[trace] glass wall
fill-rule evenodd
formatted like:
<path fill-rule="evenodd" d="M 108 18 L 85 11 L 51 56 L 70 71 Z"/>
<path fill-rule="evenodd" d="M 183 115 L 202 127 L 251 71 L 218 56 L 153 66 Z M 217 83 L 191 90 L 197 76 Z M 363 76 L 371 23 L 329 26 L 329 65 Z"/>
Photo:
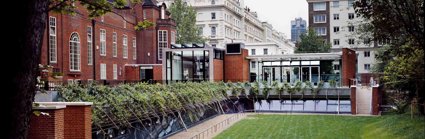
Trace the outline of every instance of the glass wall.
<path fill-rule="evenodd" d="M 185 50 L 177 51 L 175 50 L 166 52 L 167 57 L 166 74 L 166 79 L 169 81 L 194 81 L 209 80 L 209 69 L 210 65 L 209 56 L 209 50 L 203 50 Z"/>

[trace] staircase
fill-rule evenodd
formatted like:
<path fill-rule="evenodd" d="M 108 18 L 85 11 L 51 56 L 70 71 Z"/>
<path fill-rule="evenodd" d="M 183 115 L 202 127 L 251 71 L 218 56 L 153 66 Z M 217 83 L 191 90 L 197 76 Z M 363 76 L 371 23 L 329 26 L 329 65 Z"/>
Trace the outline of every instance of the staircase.
<path fill-rule="evenodd" d="M 370 115 L 371 113 L 371 107 L 372 93 L 372 89 L 371 87 L 361 86 L 362 87 L 357 87 L 356 92 L 356 100 L 357 110 L 357 114 L 364 115 Z"/>

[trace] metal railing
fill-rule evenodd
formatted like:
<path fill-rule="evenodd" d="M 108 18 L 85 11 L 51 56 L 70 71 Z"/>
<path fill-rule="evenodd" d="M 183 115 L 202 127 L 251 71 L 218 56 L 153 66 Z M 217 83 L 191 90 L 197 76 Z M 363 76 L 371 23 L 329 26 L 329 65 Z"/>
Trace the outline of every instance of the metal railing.
<path fill-rule="evenodd" d="M 192 139 L 199 139 L 212 138 L 216 135 L 229 127 L 236 122 L 245 117 L 246 117 L 246 114 L 244 113 L 238 113 L 218 123 L 213 125 L 199 133 L 189 138 Z"/>

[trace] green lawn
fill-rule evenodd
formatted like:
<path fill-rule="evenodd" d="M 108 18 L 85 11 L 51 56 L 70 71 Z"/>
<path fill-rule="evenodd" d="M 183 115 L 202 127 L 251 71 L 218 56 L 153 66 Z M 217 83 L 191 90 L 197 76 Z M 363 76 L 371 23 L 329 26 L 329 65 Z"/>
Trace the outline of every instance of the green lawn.
<path fill-rule="evenodd" d="M 378 117 L 365 117 L 347 116 L 325 115 L 256 115 L 254 116 L 250 116 L 234 125 L 216 137 L 216 139 L 279 139 L 293 138 L 296 139 L 304 138 L 309 139 L 313 138 L 332 139 L 348 139 L 355 138 L 378 139 L 391 139 L 395 138 L 410 139 L 416 138 L 419 139 L 425 139 L 425 120 L 423 117 L 414 119 L 410 119 L 409 115 L 386 115 Z"/>

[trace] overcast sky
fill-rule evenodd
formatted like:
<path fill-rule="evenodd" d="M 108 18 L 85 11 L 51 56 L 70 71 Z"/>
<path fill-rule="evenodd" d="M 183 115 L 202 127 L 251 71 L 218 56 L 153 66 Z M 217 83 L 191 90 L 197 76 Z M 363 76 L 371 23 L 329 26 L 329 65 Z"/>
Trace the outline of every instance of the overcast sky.
<path fill-rule="evenodd" d="M 256 11 L 258 15 L 260 20 L 264 22 L 265 21 L 272 24 L 273 28 L 285 34 L 287 39 L 290 39 L 290 21 L 295 19 L 297 17 L 301 17 L 308 22 L 307 20 L 308 14 L 308 5 L 306 0 L 245 0 L 245 6 L 248 6 L 252 11 Z"/>

